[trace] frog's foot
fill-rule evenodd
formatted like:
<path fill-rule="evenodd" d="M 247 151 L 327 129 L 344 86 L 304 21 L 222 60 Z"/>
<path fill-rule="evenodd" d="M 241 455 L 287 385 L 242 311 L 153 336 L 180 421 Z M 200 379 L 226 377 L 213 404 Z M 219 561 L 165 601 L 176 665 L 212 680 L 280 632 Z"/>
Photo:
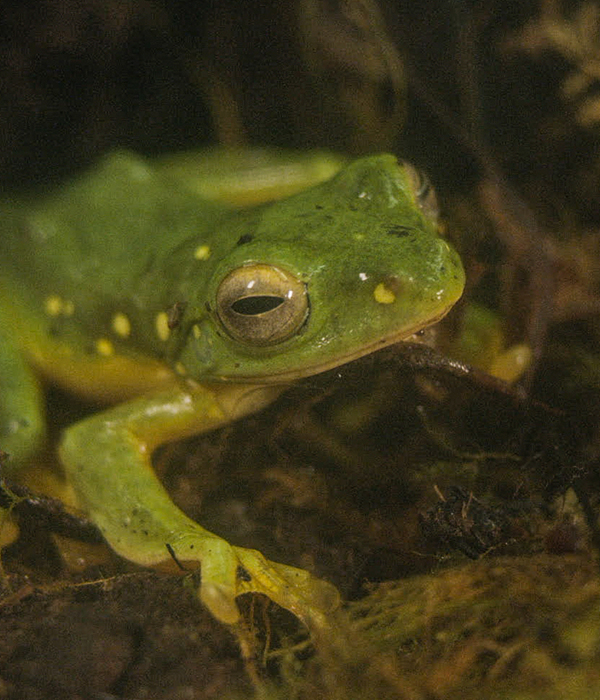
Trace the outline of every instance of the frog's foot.
<path fill-rule="evenodd" d="M 186 533 L 170 545 L 180 561 L 201 560 L 201 584 L 199 592 L 200 599 L 217 619 L 228 624 L 234 624 L 239 618 L 239 611 L 235 601 L 237 596 L 250 592 L 262 593 L 280 606 L 292 612 L 308 626 L 326 624 L 326 615 L 339 605 L 339 593 L 334 586 L 311 575 L 308 571 L 267 560 L 260 552 L 231 545 L 224 540 L 215 536 L 200 539 Z M 196 552 L 193 557 L 186 556 L 192 549 Z"/>

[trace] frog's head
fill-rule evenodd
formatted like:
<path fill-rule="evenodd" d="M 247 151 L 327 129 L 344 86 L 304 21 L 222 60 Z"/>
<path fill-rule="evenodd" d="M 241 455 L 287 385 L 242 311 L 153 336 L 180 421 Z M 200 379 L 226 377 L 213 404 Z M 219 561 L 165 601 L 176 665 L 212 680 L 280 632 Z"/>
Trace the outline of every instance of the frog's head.
<path fill-rule="evenodd" d="M 225 236 L 235 242 L 214 271 L 204 300 L 188 306 L 187 339 L 180 359 L 188 374 L 194 377 L 268 382 L 289 380 L 323 371 L 408 337 L 443 317 L 462 294 L 465 275 L 458 255 L 438 233 L 435 197 L 431 189 L 409 164 L 397 162 L 393 156 L 383 155 L 358 159 L 331 180 L 278 203 L 259 208 L 232 222 Z"/>

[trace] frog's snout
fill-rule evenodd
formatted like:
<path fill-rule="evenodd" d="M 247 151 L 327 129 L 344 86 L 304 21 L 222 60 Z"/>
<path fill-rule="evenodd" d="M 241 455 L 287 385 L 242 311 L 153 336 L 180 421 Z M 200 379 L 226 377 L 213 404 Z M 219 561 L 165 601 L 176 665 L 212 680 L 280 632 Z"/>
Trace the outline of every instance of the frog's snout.
<path fill-rule="evenodd" d="M 439 304 L 453 305 L 461 296 L 464 288 L 465 276 L 461 260 L 455 250 L 443 239 L 428 242 L 419 253 L 413 256 L 412 264 L 408 265 L 407 258 L 397 263 L 397 270 L 383 272 L 376 282 L 373 293 L 375 301 L 380 304 L 391 304 L 398 300 L 409 303 L 413 301 L 417 304 L 427 299 Z"/>

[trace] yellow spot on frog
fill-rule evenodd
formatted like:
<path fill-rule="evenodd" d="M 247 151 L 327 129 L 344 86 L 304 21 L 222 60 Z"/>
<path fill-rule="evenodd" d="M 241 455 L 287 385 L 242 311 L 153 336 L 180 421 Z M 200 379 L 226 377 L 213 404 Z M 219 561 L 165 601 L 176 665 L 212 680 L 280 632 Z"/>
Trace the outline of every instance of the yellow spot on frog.
<path fill-rule="evenodd" d="M 210 257 L 211 253 L 211 248 L 207 245 L 201 245 L 196 248 L 194 254 L 194 258 L 198 260 L 202 260 L 202 261 L 206 260 Z"/>
<path fill-rule="evenodd" d="M 116 334 L 123 338 L 128 338 L 130 334 L 131 330 L 131 326 L 130 322 L 128 318 L 124 313 L 118 312 L 113 316 L 112 321 L 112 328 Z"/>
<path fill-rule="evenodd" d="M 158 336 L 160 340 L 165 341 L 169 339 L 170 333 L 168 314 L 163 311 L 158 313 L 155 319 L 155 328 Z"/>
<path fill-rule="evenodd" d="M 44 309 L 49 316 L 56 317 L 62 314 L 66 316 L 72 316 L 75 308 L 72 301 L 62 299 L 56 295 L 49 295 L 44 301 Z"/>
<path fill-rule="evenodd" d="M 49 295 L 44 301 L 44 308 L 47 314 L 54 317 L 59 315 L 63 309 L 63 303 L 61 298 L 55 295 Z"/>
<path fill-rule="evenodd" d="M 106 357 L 110 356 L 114 354 L 114 348 L 112 344 L 109 340 L 104 338 L 101 338 L 96 341 L 96 351 L 101 355 Z"/>
<path fill-rule="evenodd" d="M 193 334 L 195 339 L 199 339 L 201 336 L 201 330 L 199 326 L 198 325 L 194 325 L 192 329 Z"/>
<path fill-rule="evenodd" d="M 376 287 L 373 293 L 376 302 L 382 304 L 389 304 L 393 303 L 396 299 L 396 295 L 393 290 L 387 287 L 385 283 L 379 283 Z"/>
<path fill-rule="evenodd" d="M 187 371 L 185 367 L 181 362 L 177 362 L 174 367 L 175 370 L 177 374 L 182 375 L 186 375 Z"/>

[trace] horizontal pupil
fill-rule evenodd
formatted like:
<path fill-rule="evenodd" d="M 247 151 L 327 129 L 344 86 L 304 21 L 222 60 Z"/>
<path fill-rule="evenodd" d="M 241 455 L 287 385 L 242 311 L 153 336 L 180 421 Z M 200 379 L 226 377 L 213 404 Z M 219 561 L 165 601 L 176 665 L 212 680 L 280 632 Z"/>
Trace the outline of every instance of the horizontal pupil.
<path fill-rule="evenodd" d="M 244 315 L 259 315 L 273 310 L 285 302 L 284 298 L 277 296 L 258 295 L 256 296 L 248 296 L 237 300 L 231 305 L 231 309 L 236 313 Z"/>

